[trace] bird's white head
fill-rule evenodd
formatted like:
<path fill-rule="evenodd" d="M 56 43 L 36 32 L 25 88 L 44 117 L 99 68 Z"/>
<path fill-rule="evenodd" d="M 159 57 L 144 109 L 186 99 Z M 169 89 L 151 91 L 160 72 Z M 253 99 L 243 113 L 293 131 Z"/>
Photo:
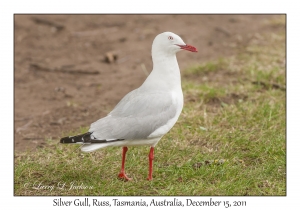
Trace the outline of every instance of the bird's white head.
<path fill-rule="evenodd" d="M 183 50 L 187 50 L 193 52 L 197 52 L 197 49 L 194 47 L 190 45 L 185 44 L 183 40 L 177 35 L 171 32 L 165 32 L 156 36 L 153 42 L 152 47 L 152 54 L 156 52 L 160 52 L 161 53 L 163 52 L 167 54 L 176 54 L 178 51 Z"/>

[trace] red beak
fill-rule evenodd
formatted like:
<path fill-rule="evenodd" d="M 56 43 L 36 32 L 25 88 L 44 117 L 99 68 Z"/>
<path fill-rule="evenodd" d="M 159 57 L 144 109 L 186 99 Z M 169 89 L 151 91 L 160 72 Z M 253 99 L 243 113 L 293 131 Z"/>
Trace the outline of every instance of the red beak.
<path fill-rule="evenodd" d="M 198 52 L 196 48 L 190 45 L 181 45 L 175 44 L 181 48 L 181 49 L 186 50 L 193 52 Z"/>

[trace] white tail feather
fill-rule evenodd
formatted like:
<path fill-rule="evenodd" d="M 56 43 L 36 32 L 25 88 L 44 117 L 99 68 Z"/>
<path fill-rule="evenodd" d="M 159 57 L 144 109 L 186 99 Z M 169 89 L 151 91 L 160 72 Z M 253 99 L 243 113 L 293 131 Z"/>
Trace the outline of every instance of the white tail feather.
<path fill-rule="evenodd" d="M 102 143 L 100 144 L 85 144 L 81 147 L 81 151 L 84 152 L 92 152 L 101 148 L 103 148 L 111 145 L 109 144 L 111 143 Z"/>

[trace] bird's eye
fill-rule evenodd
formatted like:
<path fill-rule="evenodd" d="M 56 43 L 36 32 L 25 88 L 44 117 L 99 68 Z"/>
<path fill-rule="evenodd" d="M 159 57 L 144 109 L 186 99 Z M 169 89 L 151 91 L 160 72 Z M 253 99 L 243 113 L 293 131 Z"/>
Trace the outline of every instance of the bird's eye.
<path fill-rule="evenodd" d="M 170 40 L 173 40 L 173 37 L 172 36 L 168 36 L 169 41 Z"/>

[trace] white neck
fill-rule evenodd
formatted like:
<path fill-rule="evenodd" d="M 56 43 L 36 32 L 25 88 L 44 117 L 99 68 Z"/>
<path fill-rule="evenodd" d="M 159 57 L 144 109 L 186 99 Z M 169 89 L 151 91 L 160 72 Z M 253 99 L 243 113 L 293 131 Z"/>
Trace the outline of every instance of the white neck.
<path fill-rule="evenodd" d="M 144 84 L 145 85 L 154 84 L 150 86 L 156 86 L 154 85 L 160 83 L 160 87 L 165 86 L 166 90 L 181 90 L 181 78 L 180 71 L 177 60 L 176 55 L 177 54 L 166 54 L 157 52 L 153 54 L 152 53 L 153 65 L 153 69 L 151 73 L 146 80 Z M 156 82 L 151 82 L 153 80 Z M 156 87 L 151 87 L 154 88 Z"/>

